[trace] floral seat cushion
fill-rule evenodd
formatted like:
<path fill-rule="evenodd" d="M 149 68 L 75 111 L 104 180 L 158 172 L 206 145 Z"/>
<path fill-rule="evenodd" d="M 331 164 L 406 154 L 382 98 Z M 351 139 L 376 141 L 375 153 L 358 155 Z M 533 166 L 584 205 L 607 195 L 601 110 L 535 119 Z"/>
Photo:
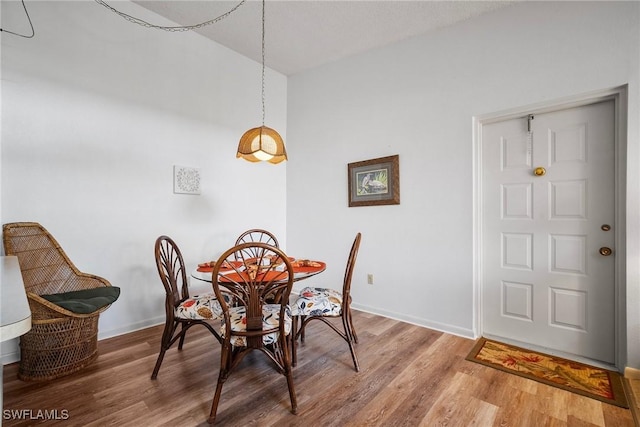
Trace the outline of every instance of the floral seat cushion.
<path fill-rule="evenodd" d="M 176 318 L 194 320 L 202 320 L 222 318 L 222 310 L 218 301 L 213 293 L 204 294 L 193 296 L 186 299 L 175 308 L 175 314 Z"/>
<path fill-rule="evenodd" d="M 342 308 L 343 297 L 341 292 L 328 288 L 324 288 L 306 287 L 301 290 L 299 295 L 292 308 L 292 315 L 297 316 L 341 316 Z"/>
<path fill-rule="evenodd" d="M 280 314 L 280 304 L 267 304 L 263 306 L 263 329 L 268 329 L 277 328 L 279 324 Z M 230 312 L 231 330 L 237 332 L 246 332 L 246 309 L 244 306 L 230 307 Z M 286 335 L 290 334 L 292 321 L 291 310 L 287 305 L 285 312 L 285 331 Z M 275 332 L 263 336 L 263 342 L 265 345 L 272 344 L 277 341 L 279 333 Z M 246 340 L 244 336 L 238 336 L 232 335 L 230 343 L 234 346 L 246 346 Z M 225 334 L 225 328 L 223 323 L 220 331 L 223 338 Z"/>

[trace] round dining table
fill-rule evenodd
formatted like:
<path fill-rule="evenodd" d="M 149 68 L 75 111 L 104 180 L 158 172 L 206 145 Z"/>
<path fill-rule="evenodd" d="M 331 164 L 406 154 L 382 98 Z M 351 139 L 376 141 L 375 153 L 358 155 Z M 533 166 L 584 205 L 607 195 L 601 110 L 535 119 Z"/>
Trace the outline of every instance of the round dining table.
<path fill-rule="evenodd" d="M 295 258 L 289 257 L 292 264 L 294 275 L 293 281 L 295 282 L 309 278 L 325 271 L 327 264 L 321 261 L 297 260 Z M 192 278 L 205 282 L 212 283 L 212 277 L 213 267 L 200 265 L 190 274 Z M 229 264 L 229 268 L 224 269 L 220 268 L 220 274 L 229 275 L 239 274 L 238 268 L 242 268 L 240 263 L 236 264 L 236 261 L 227 261 Z"/>

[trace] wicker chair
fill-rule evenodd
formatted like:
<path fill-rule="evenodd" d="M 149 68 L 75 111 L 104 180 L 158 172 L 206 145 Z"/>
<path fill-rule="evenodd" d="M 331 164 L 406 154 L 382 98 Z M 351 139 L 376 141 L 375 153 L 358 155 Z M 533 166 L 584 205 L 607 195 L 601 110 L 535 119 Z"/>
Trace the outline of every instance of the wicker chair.
<path fill-rule="evenodd" d="M 297 362 L 297 339 L 300 338 L 304 343 L 306 326 L 313 320 L 320 320 L 330 327 L 347 342 L 349 347 L 356 372 L 359 372 L 359 365 L 354 346 L 358 341 L 352 318 L 350 307 L 351 303 L 350 289 L 353 272 L 361 239 L 361 233 L 357 233 L 352 245 L 347 263 L 341 292 L 330 288 L 306 287 L 301 290 L 299 296 L 291 307 L 293 318 L 292 351 L 293 367 Z M 333 324 L 331 319 L 341 318 L 343 331 Z M 302 322 L 300 328 L 297 327 L 299 318 Z"/>
<path fill-rule="evenodd" d="M 221 327 L 222 344 L 220 369 L 208 423 L 214 423 L 223 385 L 231 373 L 240 363 L 247 354 L 254 350 L 264 353 L 274 364 L 278 372 L 285 376 L 287 381 L 292 413 L 297 413 L 297 404 L 294 387 L 290 356 L 288 348 L 291 329 L 291 317 L 288 302 L 293 282 L 293 268 L 290 261 L 282 251 L 274 246 L 263 243 L 244 243 L 227 250 L 215 264 L 212 274 L 213 289 L 222 308 L 224 321 Z M 241 261 L 233 267 L 234 271 L 220 273 L 225 260 L 235 259 Z M 269 396 L 260 396 L 259 401 Z M 257 254 L 248 257 L 244 254 Z"/>
<path fill-rule="evenodd" d="M 182 350 L 187 332 L 192 326 L 199 325 L 206 327 L 220 343 L 221 337 L 212 325 L 221 322 L 222 312 L 220 306 L 213 293 L 190 296 L 184 259 L 178 246 L 170 237 L 163 235 L 156 239 L 154 251 L 157 269 L 165 290 L 165 309 L 166 313 L 165 324 L 160 344 L 160 351 L 150 379 L 156 379 L 166 353 L 173 344 L 178 340 L 178 350 Z"/>
<path fill-rule="evenodd" d="M 264 243 L 279 248 L 279 244 L 277 239 L 274 234 L 266 230 L 262 229 L 249 229 L 241 234 L 237 239 L 235 245 L 237 246 L 246 243 Z M 259 249 L 253 249 L 253 247 L 248 247 L 245 251 L 245 256 L 250 257 L 256 257 L 258 253 L 251 253 L 250 251 L 259 251 Z M 239 254 L 236 255 L 236 260 L 239 260 Z"/>
<path fill-rule="evenodd" d="M 19 366 L 18 377 L 26 381 L 42 381 L 51 380 L 77 371 L 92 363 L 97 357 L 97 338 L 99 314 L 108 308 L 119 295 L 119 288 L 113 287 L 106 279 L 80 272 L 69 259 L 56 240 L 40 224 L 31 222 L 8 223 L 3 226 L 3 241 L 6 254 L 18 257 L 32 315 L 32 329 L 20 338 L 20 348 L 21 358 Z M 66 295 L 82 295 L 82 299 L 72 297 L 56 298 Z"/>

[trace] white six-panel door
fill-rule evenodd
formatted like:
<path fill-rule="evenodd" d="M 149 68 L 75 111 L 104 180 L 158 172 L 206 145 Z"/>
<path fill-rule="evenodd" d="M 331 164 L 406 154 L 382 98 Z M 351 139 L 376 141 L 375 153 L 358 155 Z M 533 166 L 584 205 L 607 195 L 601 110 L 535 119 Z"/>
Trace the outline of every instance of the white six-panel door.
<path fill-rule="evenodd" d="M 522 118 L 482 125 L 482 138 L 482 327 L 485 334 L 531 344 L 612 364 L 615 360 L 615 238 L 614 101 L 608 101 L 534 116 L 532 121 Z"/>

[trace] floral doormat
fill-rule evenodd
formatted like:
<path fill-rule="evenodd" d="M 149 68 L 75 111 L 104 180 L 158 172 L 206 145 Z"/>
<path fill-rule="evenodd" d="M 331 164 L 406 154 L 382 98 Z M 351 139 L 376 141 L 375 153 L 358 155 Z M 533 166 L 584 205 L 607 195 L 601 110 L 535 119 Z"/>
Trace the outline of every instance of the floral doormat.
<path fill-rule="evenodd" d="M 580 363 L 486 339 L 480 338 L 466 359 L 475 362 L 498 369 L 595 399 L 625 408 L 629 408 L 625 394 L 621 376 L 616 372 L 594 367 Z"/>

